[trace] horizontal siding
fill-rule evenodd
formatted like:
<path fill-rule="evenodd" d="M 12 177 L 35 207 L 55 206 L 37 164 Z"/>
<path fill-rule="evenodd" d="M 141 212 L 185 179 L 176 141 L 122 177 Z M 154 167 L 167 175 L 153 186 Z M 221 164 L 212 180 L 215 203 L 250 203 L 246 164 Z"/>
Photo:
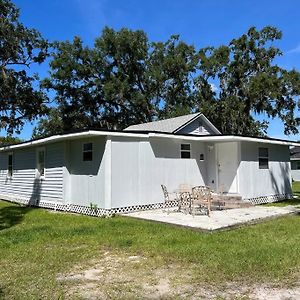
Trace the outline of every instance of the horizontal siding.
<path fill-rule="evenodd" d="M 22 198 L 28 200 L 45 200 L 49 201 L 62 202 L 63 198 L 63 176 L 64 154 L 64 147 L 63 143 L 54 143 L 45 146 L 46 155 L 45 162 L 45 178 L 41 180 L 36 178 L 36 152 L 37 148 L 33 147 L 28 149 L 21 149 L 13 151 L 13 157 L 14 161 L 13 166 L 14 169 L 13 174 L 13 178 L 7 178 L 7 153 L 0 153 L 0 195 L 9 195 L 10 198 L 14 196 L 18 198 Z"/>

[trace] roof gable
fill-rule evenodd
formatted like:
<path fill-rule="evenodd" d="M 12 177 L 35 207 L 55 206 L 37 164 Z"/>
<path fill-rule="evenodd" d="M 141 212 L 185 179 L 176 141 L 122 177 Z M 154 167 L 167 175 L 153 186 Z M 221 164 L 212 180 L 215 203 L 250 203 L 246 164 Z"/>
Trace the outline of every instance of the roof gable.
<path fill-rule="evenodd" d="M 219 130 L 201 113 L 196 113 L 194 114 L 190 114 L 168 119 L 162 120 L 146 123 L 134 125 L 127 127 L 124 131 L 154 131 L 170 133 L 176 133 L 193 134 L 200 135 L 217 134 L 221 134 Z"/>

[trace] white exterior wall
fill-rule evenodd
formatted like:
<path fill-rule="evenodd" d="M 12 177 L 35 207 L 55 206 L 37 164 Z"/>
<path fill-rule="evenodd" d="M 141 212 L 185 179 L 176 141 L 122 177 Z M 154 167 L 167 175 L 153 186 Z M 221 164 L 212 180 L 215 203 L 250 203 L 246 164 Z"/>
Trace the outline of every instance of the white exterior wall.
<path fill-rule="evenodd" d="M 296 181 L 300 181 L 300 169 L 298 169 L 298 165 L 300 164 L 300 160 L 291 160 L 291 175 L 293 180 Z"/>
<path fill-rule="evenodd" d="M 243 198 L 253 198 L 266 196 L 290 194 L 292 193 L 291 188 L 291 180 L 290 159 L 289 146 L 276 145 L 261 143 L 241 142 L 241 160 L 239 168 L 239 191 Z M 258 156 L 258 148 L 260 147 L 269 148 L 269 169 L 259 169 Z"/>
<path fill-rule="evenodd" d="M 101 208 L 105 208 L 105 156 L 104 156 L 106 141 L 106 137 L 95 137 L 91 138 L 79 139 L 66 142 L 66 158 L 65 180 L 66 184 L 65 199 L 65 203 L 86 206 L 90 207 L 91 204 L 96 205 Z M 93 142 L 93 161 L 83 161 L 83 144 Z"/>
<path fill-rule="evenodd" d="M 291 170 L 291 174 L 293 182 L 294 181 L 300 181 L 300 170 Z"/>
<path fill-rule="evenodd" d="M 178 189 L 180 184 L 199 185 L 209 185 L 212 189 L 220 191 L 220 186 L 223 182 L 229 187 L 225 192 L 238 193 L 245 199 L 291 193 L 291 177 L 289 147 L 265 143 L 243 142 L 210 143 L 206 142 L 183 140 L 176 138 L 143 137 L 99 136 L 45 144 L 46 157 L 45 162 L 45 179 L 41 180 L 36 178 L 36 151 L 39 147 L 32 146 L 13 150 L 14 160 L 14 170 L 12 179 L 7 178 L 7 152 L 0 152 L 0 198 L 11 200 L 44 201 L 60 204 L 71 204 L 90 207 L 90 203 L 106 209 L 159 203 L 164 202 L 161 184 L 165 184 L 170 193 Z M 258 147 L 269 147 L 269 169 L 259 169 L 258 164 Z M 83 143 L 93 142 L 93 161 L 83 161 Z M 180 159 L 181 144 L 191 143 L 191 159 Z M 204 161 L 200 161 L 200 154 L 204 154 Z"/>
<path fill-rule="evenodd" d="M 180 184 L 201 185 L 205 184 L 206 174 L 206 163 L 200 161 L 200 155 L 202 152 L 206 158 L 206 148 L 204 143 L 198 142 L 191 142 L 191 159 L 180 159 L 180 144 L 189 142 L 172 139 L 155 138 L 148 140 L 128 139 L 119 137 L 121 138 L 112 138 L 112 152 L 111 171 L 112 177 L 111 200 L 113 208 L 118 207 L 159 203 L 164 201 L 161 184 L 165 184 L 170 192 L 177 190 Z"/>
<path fill-rule="evenodd" d="M 44 201 L 50 201 L 60 203 L 63 201 L 63 174 L 64 156 L 63 152 L 64 146 L 62 142 L 58 143 L 47 144 L 44 148 L 45 150 L 45 179 L 40 179 L 36 178 L 36 150 L 40 147 L 32 147 L 24 149 L 17 149 L 13 151 L 0 153 L 0 197 L 3 199 L 7 199 L 29 201 L 33 203 L 43 200 Z M 13 174 L 12 178 L 8 178 L 7 175 L 8 153 L 13 153 Z"/>

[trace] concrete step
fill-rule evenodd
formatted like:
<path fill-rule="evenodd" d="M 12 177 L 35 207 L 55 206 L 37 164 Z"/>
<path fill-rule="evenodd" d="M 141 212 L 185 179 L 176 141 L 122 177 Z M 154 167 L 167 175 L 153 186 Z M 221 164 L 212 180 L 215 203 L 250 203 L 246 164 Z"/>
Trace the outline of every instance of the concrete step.
<path fill-rule="evenodd" d="M 213 195 L 213 199 L 219 201 L 224 201 L 228 202 L 233 201 L 243 201 L 241 196 L 235 195 L 215 195 L 217 194 Z"/>
<path fill-rule="evenodd" d="M 219 207 L 225 209 L 242 208 L 246 208 L 251 207 L 254 205 L 250 202 L 245 200 L 242 200 L 242 197 L 238 195 L 222 195 L 214 194 L 213 197 L 212 207 L 218 209 L 218 206 L 221 206 Z M 218 203 L 221 203 L 221 205 L 218 205 Z"/>
<path fill-rule="evenodd" d="M 253 207 L 253 205 L 248 203 L 243 203 L 239 202 L 241 203 L 225 203 L 225 209 L 241 208 L 246 208 Z"/>

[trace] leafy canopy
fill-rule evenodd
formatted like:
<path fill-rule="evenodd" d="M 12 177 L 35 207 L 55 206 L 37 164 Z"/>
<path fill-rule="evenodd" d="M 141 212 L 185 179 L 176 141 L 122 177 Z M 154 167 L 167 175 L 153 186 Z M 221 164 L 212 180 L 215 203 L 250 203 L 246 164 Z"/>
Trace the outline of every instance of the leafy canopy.
<path fill-rule="evenodd" d="M 173 36 L 165 43 L 150 43 L 145 33 L 141 31 L 133 31 L 126 29 L 115 31 L 109 28 L 105 28 L 101 36 L 95 40 L 94 48 L 85 47 L 80 37 L 75 37 L 73 42 L 64 42 L 56 43 L 53 58 L 50 64 L 51 69 L 50 78 L 43 81 L 43 87 L 56 92 L 55 100 L 58 106 L 57 111 L 60 115 L 61 123 L 53 114 L 47 119 L 43 119 L 36 129 L 35 134 L 51 133 L 52 123 L 60 124 L 62 132 L 77 128 L 92 127 L 114 129 L 122 129 L 132 124 L 147 122 L 160 118 L 166 118 L 190 112 L 191 74 L 195 69 L 197 62 L 195 49 L 178 40 L 178 36 Z"/>
<path fill-rule="evenodd" d="M 78 36 L 73 41 L 60 42 L 56 43 L 50 66 L 51 70 L 50 75 L 43 83 L 44 87 L 55 92 L 55 101 L 57 105 L 47 118 L 43 119 L 35 131 L 36 136 L 51 134 L 66 131 L 91 127 L 113 129 L 123 129 L 130 125 L 201 111 L 224 133 L 251 135 L 263 135 L 268 127 L 268 121 L 259 122 L 254 119 L 255 114 L 263 114 L 271 118 L 278 117 L 282 120 L 285 127 L 285 133 L 297 133 L 300 119 L 294 115 L 299 103 L 300 74 L 295 70 L 288 71 L 275 64 L 275 59 L 283 53 L 272 44 L 281 38 L 281 32 L 273 27 L 266 27 L 259 31 L 253 27 L 240 37 L 225 45 L 216 48 L 210 47 L 198 50 L 180 40 L 178 36 L 172 36 L 165 42 L 150 42 L 142 30 L 133 31 L 125 28 L 118 31 L 106 27 L 97 39 L 92 47 L 86 47 Z M 217 89 L 211 88 L 213 83 Z"/>
<path fill-rule="evenodd" d="M 10 0 L 0 0 L 0 128 L 6 130 L 9 135 L 15 131 L 19 133 L 26 121 L 31 121 L 37 117 L 43 115 L 46 107 L 44 104 L 46 97 L 44 93 L 35 87 L 38 83 L 36 74 L 29 74 L 30 66 L 35 63 L 40 64 L 46 59 L 48 44 L 35 29 L 29 29 L 19 22 L 19 11 Z"/>
<path fill-rule="evenodd" d="M 252 27 L 238 39 L 233 39 L 228 46 L 222 46 L 218 48 L 208 48 L 200 50 L 200 66 L 201 74 L 198 79 L 200 84 L 212 80 L 216 80 L 219 84 L 217 93 L 209 95 L 211 97 L 210 106 L 207 113 L 223 133 L 247 134 L 254 135 L 261 134 L 267 127 L 267 121 L 259 122 L 254 120 L 252 114 L 265 114 L 270 118 L 278 117 L 283 121 L 286 134 L 298 132 L 299 118 L 295 116 L 295 110 L 298 106 L 300 90 L 300 74 L 295 70 L 288 71 L 274 64 L 274 60 L 282 54 L 280 50 L 272 45 L 272 42 L 280 39 L 282 35 L 280 31 L 273 27 L 266 27 L 259 31 Z M 201 109 L 202 103 L 208 100 L 200 96 L 200 102 L 199 109 Z M 200 95 L 203 92 L 199 89 Z"/>

